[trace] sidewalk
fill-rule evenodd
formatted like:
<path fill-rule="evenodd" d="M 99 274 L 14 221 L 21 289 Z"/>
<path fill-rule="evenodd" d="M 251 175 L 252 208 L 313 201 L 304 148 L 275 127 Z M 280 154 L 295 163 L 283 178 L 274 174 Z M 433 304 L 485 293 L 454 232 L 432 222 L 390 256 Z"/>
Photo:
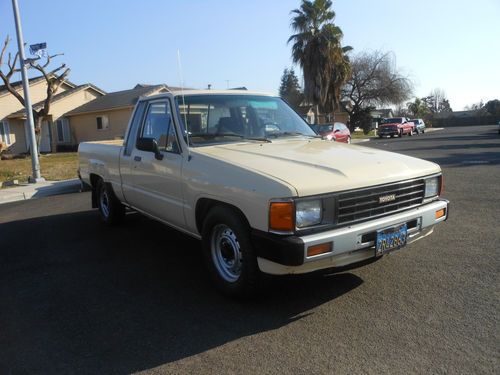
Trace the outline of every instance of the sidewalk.
<path fill-rule="evenodd" d="M 40 182 L 35 184 L 24 184 L 19 186 L 0 189 L 0 204 L 28 199 L 44 197 L 54 195 L 69 193 L 79 192 L 81 188 L 81 184 L 79 179 L 71 179 L 69 180 Z"/>

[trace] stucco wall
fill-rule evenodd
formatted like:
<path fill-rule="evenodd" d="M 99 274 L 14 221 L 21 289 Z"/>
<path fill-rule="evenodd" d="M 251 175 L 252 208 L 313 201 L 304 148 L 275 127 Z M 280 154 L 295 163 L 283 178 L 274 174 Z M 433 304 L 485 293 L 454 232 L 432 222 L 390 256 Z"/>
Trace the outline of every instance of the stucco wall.
<path fill-rule="evenodd" d="M 128 107 L 122 109 L 110 110 L 88 114 L 73 115 L 69 117 L 71 131 L 75 138 L 75 142 L 78 143 L 88 141 L 113 140 L 124 136 L 131 115 L 134 107 Z M 109 125 L 108 129 L 98 130 L 96 118 L 100 116 L 107 116 Z"/>
<path fill-rule="evenodd" d="M 52 120 L 51 126 L 52 142 L 52 152 L 55 152 L 57 144 L 59 144 L 57 137 L 57 129 L 56 122 L 60 117 L 64 117 L 64 114 L 92 100 L 101 95 L 94 91 L 89 89 L 85 89 L 72 94 L 58 101 L 51 104 L 50 112 Z M 70 141 L 65 144 L 77 144 L 75 136 L 71 130 L 71 124 L 70 127 Z"/>
<path fill-rule="evenodd" d="M 8 120 L 10 131 L 10 139 L 11 143 L 9 146 L 12 153 L 23 153 L 27 151 L 27 146 L 24 125 L 24 120 L 20 119 L 7 119 L 7 117 L 13 113 L 23 109 L 23 107 L 19 101 L 11 93 L 0 96 L 0 120 Z M 46 95 L 46 81 L 41 81 L 34 84 L 30 85 L 30 97 L 33 104 L 37 103 L 45 99 Z M 56 94 L 58 94 L 63 92 L 72 87 L 66 84 L 62 84 Z M 18 91 L 24 97 L 24 92 L 21 87 Z M 70 108 L 72 109 L 84 103 L 82 102 Z"/>
<path fill-rule="evenodd" d="M 24 129 L 24 120 L 11 119 L 9 122 L 11 144 L 10 147 L 11 152 L 15 154 L 19 153 L 23 153 L 27 151 L 25 130 Z"/>
<path fill-rule="evenodd" d="M 0 96 L 0 120 L 17 111 L 18 111 L 24 108 L 19 101 L 11 94 L 10 93 Z M 45 99 L 46 95 L 46 85 L 45 80 L 37 83 L 30 86 L 30 97 L 33 104 Z M 57 92 L 57 94 L 61 93 L 67 90 L 70 87 L 64 84 L 63 83 Z M 21 89 L 17 91 L 24 97 L 24 91 Z"/>

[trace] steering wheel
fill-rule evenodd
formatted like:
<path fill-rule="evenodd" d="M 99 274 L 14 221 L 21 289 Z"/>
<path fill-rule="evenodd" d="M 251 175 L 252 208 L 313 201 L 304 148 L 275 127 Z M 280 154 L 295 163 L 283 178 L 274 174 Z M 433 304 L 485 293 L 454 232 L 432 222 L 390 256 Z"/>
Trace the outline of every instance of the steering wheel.
<path fill-rule="evenodd" d="M 267 121 L 269 122 L 263 122 L 263 127 L 266 133 L 270 132 L 271 133 L 281 132 L 281 130 L 282 130 L 280 126 L 274 122 L 273 122 Z"/>

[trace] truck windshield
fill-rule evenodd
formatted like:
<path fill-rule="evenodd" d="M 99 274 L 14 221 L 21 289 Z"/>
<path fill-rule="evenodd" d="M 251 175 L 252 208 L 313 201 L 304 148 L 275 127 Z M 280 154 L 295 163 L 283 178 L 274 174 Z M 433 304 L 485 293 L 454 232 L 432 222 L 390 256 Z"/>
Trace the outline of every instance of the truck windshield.
<path fill-rule="evenodd" d="M 280 137 L 301 136 L 316 136 L 305 121 L 280 98 L 255 95 L 216 94 L 208 95 L 187 95 L 183 98 L 177 95 L 176 99 L 184 129 L 189 132 L 190 143 L 195 146 L 213 143 L 242 141 L 240 139 L 267 140 Z"/>
<path fill-rule="evenodd" d="M 383 124 L 398 123 L 403 123 L 402 118 L 389 118 L 387 119 L 383 119 L 381 123 Z"/>

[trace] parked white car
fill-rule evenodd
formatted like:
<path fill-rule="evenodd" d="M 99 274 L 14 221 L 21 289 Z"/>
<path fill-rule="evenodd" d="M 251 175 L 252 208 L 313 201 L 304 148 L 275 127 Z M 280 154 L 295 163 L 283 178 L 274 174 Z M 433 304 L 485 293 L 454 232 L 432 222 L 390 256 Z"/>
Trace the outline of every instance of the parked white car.
<path fill-rule="evenodd" d="M 104 222 L 112 224 L 123 218 L 126 206 L 201 240 L 207 266 L 217 286 L 228 295 L 240 295 L 256 289 L 262 273 L 278 275 L 310 272 L 326 268 L 357 267 L 371 262 L 432 232 L 435 225 L 447 219 L 449 202 L 439 197 L 442 184 L 441 169 L 436 164 L 411 157 L 362 147 L 323 140 L 312 131 L 306 122 L 278 97 L 244 91 L 187 91 L 184 96 L 180 93 L 170 93 L 142 99 L 136 105 L 124 141 L 92 142 L 79 145 L 79 173 L 82 181 L 92 187 L 92 206 L 97 207 Z"/>
<path fill-rule="evenodd" d="M 414 123 L 415 127 L 415 131 L 417 134 L 424 133 L 425 133 L 426 126 L 425 123 L 423 119 L 411 119 L 413 120 L 409 120 Z"/>

